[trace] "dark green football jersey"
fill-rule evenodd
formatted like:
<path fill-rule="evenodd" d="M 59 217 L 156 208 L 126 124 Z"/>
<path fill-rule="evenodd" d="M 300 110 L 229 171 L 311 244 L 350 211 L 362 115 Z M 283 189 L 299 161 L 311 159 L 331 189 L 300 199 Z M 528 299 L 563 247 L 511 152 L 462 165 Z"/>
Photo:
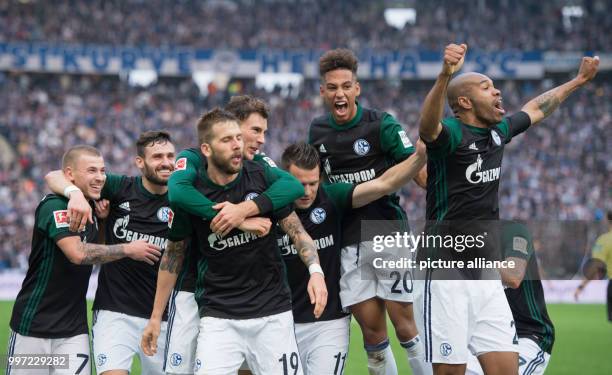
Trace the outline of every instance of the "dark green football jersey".
<path fill-rule="evenodd" d="M 554 341 L 554 327 L 547 311 L 543 288 L 539 273 L 537 260 L 534 250 L 532 237 L 525 225 L 514 222 L 505 222 L 502 226 L 502 244 L 505 257 L 514 257 L 527 260 L 527 266 L 523 280 L 518 289 L 505 288 L 506 295 L 515 321 L 518 336 L 531 339 L 538 344 L 543 351 L 551 353 Z"/>
<path fill-rule="evenodd" d="M 465 124 L 455 118 L 447 118 L 442 121 L 442 131 L 434 142 L 427 143 L 427 153 L 428 157 L 427 168 L 428 176 L 427 183 L 426 216 L 427 220 L 495 220 L 499 218 L 498 193 L 504 147 L 513 137 L 526 130 L 530 124 L 529 117 L 523 111 L 506 118 L 499 123 L 489 128 L 480 128 Z"/>
<path fill-rule="evenodd" d="M 10 325 L 12 330 L 24 336 L 54 339 L 65 338 L 88 333 L 86 303 L 86 294 L 92 269 L 92 265 L 77 265 L 70 262 L 63 252 L 56 244 L 59 240 L 72 236 L 78 236 L 82 242 L 97 242 L 98 224 L 94 215 L 94 223 L 87 223 L 85 231 L 78 233 L 69 231 L 67 199 L 57 195 L 51 194 L 44 197 L 36 209 L 28 271 L 14 305 Z"/>
<path fill-rule="evenodd" d="M 310 124 L 309 143 L 316 148 L 320 157 L 324 174 L 329 183 L 340 182 L 358 184 L 380 177 L 388 168 L 405 159 L 415 151 L 414 147 L 401 125 L 389 113 L 363 108 L 359 104 L 356 116 L 348 124 L 338 125 L 330 114 L 316 118 Z M 399 204 L 399 197 L 393 194 L 379 199 L 354 211 L 350 218 L 345 221 L 343 232 L 343 246 L 360 243 L 361 220 L 406 220 L 405 213 Z"/>
<path fill-rule="evenodd" d="M 169 203 L 167 194 L 155 195 L 148 191 L 143 185 L 141 176 L 133 177 L 108 174 L 101 197 L 110 201 L 110 210 L 105 229 L 105 237 L 107 244 L 111 245 L 143 240 L 160 247 L 163 253 L 167 244 Z M 159 266 L 159 261 L 152 265 L 125 257 L 118 260 L 101 265 L 98 281 L 98 286 L 93 306 L 94 310 L 107 310 L 148 319 L 152 311 L 157 282 L 157 273 Z"/>
<path fill-rule="evenodd" d="M 210 222 L 204 218 L 188 214 L 172 205 L 169 239 L 173 241 L 183 240 L 194 235 L 199 249 L 198 272 L 196 286 L 196 299 L 200 308 L 200 317 L 208 316 L 232 319 L 249 319 L 281 313 L 291 309 L 290 293 L 286 280 L 286 272 L 277 243 L 275 230 L 262 237 L 236 229 L 232 230 L 227 236 L 221 237 L 211 231 Z M 276 177 L 270 170 L 257 162 L 244 160 L 242 169 L 235 180 L 224 186 L 217 185 L 204 174 L 195 182 L 195 188 L 202 194 L 214 201 L 227 201 L 235 203 L 254 199 L 268 189 Z M 264 216 L 272 220 L 273 224 L 289 215 L 291 210 L 287 207 Z"/>
<path fill-rule="evenodd" d="M 343 183 L 336 183 L 319 187 L 316 198 L 309 209 L 295 209 L 305 229 L 314 241 L 316 245 L 321 266 L 324 272 L 328 295 L 327 305 L 321 317 L 316 320 L 313 314 L 313 306 L 310 302 L 307 289 L 310 278 L 309 272 L 298 255 L 297 250 L 290 240 L 289 236 L 280 230 L 278 234 L 278 241 L 282 256 L 287 268 L 288 281 L 291 289 L 294 321 L 298 323 L 306 323 L 331 320 L 346 316 L 342 309 L 339 284 L 341 273 L 340 261 L 342 226 L 343 218 L 351 208 L 354 185 Z"/>

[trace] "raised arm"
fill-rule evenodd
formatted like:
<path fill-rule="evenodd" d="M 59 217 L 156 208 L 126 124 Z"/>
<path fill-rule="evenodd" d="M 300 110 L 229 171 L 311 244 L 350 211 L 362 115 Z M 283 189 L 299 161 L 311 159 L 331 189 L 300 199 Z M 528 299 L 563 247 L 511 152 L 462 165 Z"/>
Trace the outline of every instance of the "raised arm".
<path fill-rule="evenodd" d="M 157 352 L 157 343 L 160 332 L 161 323 L 165 309 L 168 303 L 171 294 L 176 284 L 177 278 L 181 271 L 185 256 L 185 240 L 177 241 L 171 241 L 169 240 L 161 261 L 158 273 L 157 283 L 153 309 L 151 316 L 141 339 L 141 346 L 145 355 L 152 356 Z"/>
<path fill-rule="evenodd" d="M 467 49 L 467 45 L 463 44 L 459 45 L 455 44 L 449 44 L 445 49 L 442 69 L 435 82 L 434 85 L 426 97 L 421 111 L 421 115 L 419 123 L 419 133 L 421 138 L 428 142 L 432 142 L 436 140 L 442 129 L 441 121 L 443 116 L 447 90 L 452 74 L 461 69 Z"/>
<path fill-rule="evenodd" d="M 103 264 L 126 257 L 128 257 L 138 261 L 142 261 L 152 265 L 158 260 L 161 255 L 160 248 L 143 240 L 123 244 L 109 245 L 104 245 L 82 242 L 79 236 L 70 236 L 59 239 L 57 242 L 58 247 L 62 250 L 70 262 L 81 265 Z"/>
<path fill-rule="evenodd" d="M 521 110 L 529 115 L 532 126 L 548 116 L 557 109 L 560 104 L 574 91 L 587 83 L 595 77 L 599 64 L 599 56 L 593 57 L 583 57 L 577 76 L 571 80 L 544 93 L 525 104 Z"/>
<path fill-rule="evenodd" d="M 319 259 L 315 244 L 311 237 L 306 231 L 296 213 L 292 212 L 289 216 L 279 221 L 282 230 L 289 236 L 296 248 L 299 256 L 310 272 L 310 279 L 307 287 L 311 303 L 315 305 L 314 312 L 314 317 L 319 318 L 324 311 L 327 301 L 327 289 L 325 284 L 323 271 L 320 265 Z"/>
<path fill-rule="evenodd" d="M 373 201 L 398 190 L 404 185 L 414 178 L 420 172 L 427 160 L 425 146 L 420 139 L 416 146 L 416 152 L 407 159 L 390 168 L 378 178 L 358 185 L 353 189 L 352 204 L 353 208 L 361 207 Z"/>

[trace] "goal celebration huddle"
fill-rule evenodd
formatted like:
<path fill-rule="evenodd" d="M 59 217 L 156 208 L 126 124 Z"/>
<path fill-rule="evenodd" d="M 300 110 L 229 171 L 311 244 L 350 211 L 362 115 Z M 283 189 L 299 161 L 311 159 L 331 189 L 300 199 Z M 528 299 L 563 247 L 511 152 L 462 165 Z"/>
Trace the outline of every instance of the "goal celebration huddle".
<path fill-rule="evenodd" d="M 60 170 L 46 171 L 45 181 L 52 193 L 45 196 L 36 209 L 29 267 L 11 314 L 8 358 L 37 355 L 64 355 L 65 366 L 34 368 L 7 363 L 6 374 L 92 374 L 129 374 L 135 354 L 140 358 L 143 374 L 274 374 L 337 375 L 346 373 L 351 318 L 360 326 L 370 375 L 399 374 L 389 338 L 396 336 L 413 374 L 485 374 L 490 375 L 543 374 L 552 353 L 556 332 L 547 311 L 531 234 L 525 224 L 514 220 L 494 225 L 499 241 L 497 260 L 514 266 L 496 269 L 493 277 L 457 267 L 451 274 L 427 267 L 420 272 L 375 266 L 385 254 L 363 230 L 365 221 L 385 222 L 377 236 L 411 232 L 410 221 L 399 203 L 398 189 L 423 189 L 426 193 L 426 233 L 474 234 L 500 218 L 498 197 L 505 144 L 552 114 L 570 95 L 596 77 L 600 58 L 584 56 L 573 79 L 536 96 L 515 113 L 505 113 L 503 96 L 489 76 L 474 72 L 460 72 L 469 48 L 464 44 L 448 44 L 436 81 L 422 102 L 418 123 L 401 125 L 389 112 L 361 106 L 357 57 L 348 49 L 327 50 L 319 59 L 320 95 L 327 113 L 314 114 L 303 142 L 287 145 L 278 161 L 264 154 L 270 111 L 268 103 L 252 95 L 233 95 L 223 108 L 208 109 L 197 121 L 192 148 L 176 151 L 170 130 L 143 131 L 135 143 L 133 160 L 141 174 L 131 176 L 114 174 L 105 167 L 104 155 L 94 147 L 82 145 L 65 150 Z M 449 264 L 474 261 L 480 256 L 462 248 L 438 246 L 416 249 L 413 260 L 428 263 L 434 258 Z M 86 293 L 93 265 L 100 265 L 91 328 L 87 321 Z M 409 138 L 406 126 L 418 129 L 419 140 Z M 443 118 L 446 104 L 454 116 Z"/>

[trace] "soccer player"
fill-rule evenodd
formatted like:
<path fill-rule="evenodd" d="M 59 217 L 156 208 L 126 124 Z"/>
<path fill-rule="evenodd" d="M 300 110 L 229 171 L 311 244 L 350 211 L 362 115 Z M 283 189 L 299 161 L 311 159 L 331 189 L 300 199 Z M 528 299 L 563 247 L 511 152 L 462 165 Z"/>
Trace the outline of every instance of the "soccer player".
<path fill-rule="evenodd" d="M 602 277 L 606 276 L 606 270 L 609 280 L 607 290 L 607 310 L 608 320 L 612 323 L 612 211 L 608 211 L 607 217 L 609 228 L 608 232 L 598 237 L 592 250 L 593 266 L 594 269 L 598 269 L 599 272 L 590 273 L 590 272 L 585 273 L 586 277 L 577 288 L 575 292 L 575 299 L 578 299 L 579 295 L 592 278 L 601 276 Z"/>
<path fill-rule="evenodd" d="M 140 352 L 139 339 L 152 309 L 155 293 L 158 264 L 149 265 L 129 259 L 124 259 L 101 266 L 98 279 L 98 286 L 94 300 L 93 347 L 97 372 L 101 374 L 114 375 L 128 374 L 131 367 L 134 354 L 139 355 L 144 373 L 149 374 L 162 374 L 163 358 L 163 351 L 154 357 L 145 356 Z M 164 250 L 167 242 L 169 202 L 167 196 L 167 185 L 170 175 L 174 169 L 175 149 L 169 133 L 162 131 L 149 131 L 141 134 L 136 142 L 136 154 L 135 163 L 142 176 L 132 177 L 107 174 L 107 178 L 100 198 L 109 200 L 110 204 L 105 226 L 106 232 L 105 239 L 108 244 L 128 243 L 140 239 L 146 240 Z M 69 183 L 63 176 L 55 171 L 46 176 L 51 189 L 56 192 L 62 192 Z M 161 329 L 165 333 L 166 323 Z"/>
<path fill-rule="evenodd" d="M 363 108 L 356 99 L 360 94 L 360 86 L 357 77 L 358 60 L 350 50 L 337 49 L 326 52 L 320 59 L 319 66 L 321 80 L 320 94 L 329 113 L 312 121 L 309 132 L 309 143 L 318 150 L 326 177 L 329 182 L 342 182 L 358 184 L 374 179 L 396 163 L 406 159 L 414 152 L 414 147 L 400 124 L 389 113 Z M 344 223 L 342 239 L 342 272 L 340 293 L 343 307 L 350 309 L 361 328 L 368 359 L 368 367 L 371 374 L 397 374 L 396 364 L 388 339 L 385 310 L 387 310 L 399 341 L 406 350 L 408 359 L 415 374 L 426 374 L 432 371 L 424 362 L 423 346 L 418 335 L 412 309 L 412 294 L 410 290 L 391 291 L 394 281 L 388 271 L 374 270 L 372 263 L 363 260 L 363 254 L 371 254 L 371 241 L 361 242 L 361 220 L 395 220 L 405 222 L 407 217 L 399 204 L 399 197 L 393 194 L 381 198 L 355 211 Z M 422 187 L 426 177 L 421 173 L 415 179 Z"/>
<path fill-rule="evenodd" d="M 297 254 L 295 246 L 290 243 L 289 236 L 279 232 L 278 242 L 287 268 L 287 273 L 291 290 L 297 343 L 305 375 L 330 374 L 343 374 L 346 358 L 348 353 L 350 322 L 349 315 L 343 311 L 340 299 L 340 257 L 342 228 L 341 224 L 350 214 L 351 208 L 358 208 L 395 191 L 412 179 L 426 163 L 425 148 L 421 142 L 418 146 L 420 152 L 389 169 L 381 176 L 373 180 L 357 185 L 346 183 L 336 183 L 321 185 L 320 160 L 316 149 L 308 144 L 300 143 L 287 147 L 282 156 L 282 166 L 300 181 L 304 187 L 306 195 L 295 201 L 296 212 L 305 229 L 315 242 L 324 273 L 328 292 L 327 308 L 318 320 L 314 317 L 306 291 L 308 274 Z"/>
<path fill-rule="evenodd" d="M 550 359 L 554 342 L 554 327 L 547 311 L 545 299 L 532 237 L 525 225 L 517 222 L 503 222 L 501 228 L 501 250 L 505 260 L 514 262 L 516 267 L 500 268 L 502 282 L 506 287 L 505 292 L 515 323 L 518 341 L 519 357 L 519 375 L 539 375 L 544 374 Z M 475 356 L 470 356 L 467 374 L 473 375 L 482 374 L 482 370 Z"/>
<path fill-rule="evenodd" d="M 143 334 L 142 345 L 146 354 L 155 354 L 160 328 L 160 318 L 183 262 L 185 246 L 184 239 L 195 233 L 201 259 L 198 265 L 198 288 L 196 292 L 201 318 L 195 368 L 196 374 L 234 374 L 245 360 L 253 371 L 258 374 L 287 373 L 302 374 L 294 333 L 290 293 L 285 281 L 285 272 L 274 232 L 262 236 L 236 229 L 223 237 L 212 230 L 207 220 L 186 214 L 178 208 L 170 220 L 169 244 L 160 266 L 155 303 L 149 324 Z M 235 203 L 256 198 L 266 190 L 275 178 L 269 168 L 243 158 L 243 144 L 237 119 L 229 112 L 216 109 L 204 115 L 198 123 L 198 137 L 207 160 L 206 174 L 202 174 L 196 184 L 198 191 L 214 200 L 225 200 Z M 308 290 L 315 316 L 319 317 L 325 308 L 327 292 L 314 243 L 304 230 L 297 216 L 286 208 L 265 216 L 274 221 L 278 221 L 282 229 L 290 235 L 311 274 Z"/>
<path fill-rule="evenodd" d="M 90 374 L 89 347 L 86 306 L 86 293 L 93 264 L 101 264 L 128 257 L 138 261 L 153 264 L 161 254 L 158 247 L 141 240 L 129 244 L 105 245 L 95 244 L 98 234 L 98 222 L 94 217 L 81 232 L 69 232 L 67 199 L 58 195 L 50 194 L 45 196 L 36 209 L 31 253 L 29 257 L 29 268 L 15 302 L 10 323 L 11 331 L 8 354 L 9 358 L 19 356 L 68 355 L 53 362 L 59 366 L 65 365 L 64 371 L 56 367 L 53 373 Z M 66 194 L 81 194 L 89 201 L 99 199 L 106 179 L 104 161 L 98 150 L 89 146 L 74 146 L 63 155 L 62 170 L 65 177 L 71 184 Z M 8 365 L 6 374 L 47 374 L 50 370 L 21 369 Z"/>
<path fill-rule="evenodd" d="M 459 75 L 451 80 L 451 76 L 461 68 L 467 49 L 466 45 L 451 44 L 445 48 L 442 70 L 423 104 L 420 122 L 420 137 L 427 143 L 427 193 L 426 218 L 432 221 L 457 221 L 495 220 L 499 219 L 498 190 L 504 146 L 514 137 L 551 114 L 573 91 L 584 85 L 596 75 L 599 58 L 584 57 L 576 78 L 539 96 L 525 104 L 520 112 L 507 117 L 503 108 L 501 92 L 495 88 L 491 79 L 485 75 L 471 72 Z M 434 280 L 428 271 L 428 279 L 415 284 L 415 301 L 424 321 L 426 359 L 433 363 L 435 374 L 464 374 L 469 349 L 478 359 L 486 374 L 516 374 L 518 370 L 517 348 L 514 338 L 516 332 L 508 303 L 498 280 Z M 456 117 L 442 119 L 445 95 Z"/>
<path fill-rule="evenodd" d="M 275 176 L 275 180 L 267 190 L 253 200 L 234 204 L 225 201 L 218 204 L 210 200 L 194 187 L 198 175 L 206 172 L 206 161 L 199 148 L 192 148 L 181 151 L 177 157 L 177 167 L 170 179 L 169 185 L 170 189 L 169 197 L 172 204 L 188 213 L 211 220 L 213 231 L 225 234 L 244 223 L 246 217 L 264 214 L 289 204 L 300 196 L 301 184 L 288 173 L 277 168 L 275 163 L 259 150 L 265 142 L 269 109 L 264 100 L 248 95 L 239 95 L 231 98 L 225 109 L 238 118 L 244 143 L 243 156 L 244 160 L 253 160 L 267 167 L 274 168 L 270 170 Z M 195 272 L 186 267 L 183 271 L 182 282 L 171 300 L 169 313 L 171 321 L 168 330 L 166 372 L 173 374 L 185 374 L 193 372 L 199 318 L 194 297 L 195 285 Z M 188 258 L 192 268 L 196 262 L 195 257 Z"/>

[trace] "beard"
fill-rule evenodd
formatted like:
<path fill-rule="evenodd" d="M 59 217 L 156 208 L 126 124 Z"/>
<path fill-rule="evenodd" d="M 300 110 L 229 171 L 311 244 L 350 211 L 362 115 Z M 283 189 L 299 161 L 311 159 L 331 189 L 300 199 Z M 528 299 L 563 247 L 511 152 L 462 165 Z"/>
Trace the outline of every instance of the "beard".
<path fill-rule="evenodd" d="M 241 171 L 242 165 L 242 160 L 238 166 L 233 166 L 231 163 L 231 159 L 225 159 L 225 160 L 221 158 L 213 152 L 209 159 L 210 163 L 214 164 L 215 167 L 221 171 L 229 175 L 233 175 Z"/>
<path fill-rule="evenodd" d="M 153 184 L 160 186 L 167 186 L 168 183 L 168 179 L 163 179 L 159 177 L 156 173 L 155 169 L 151 167 L 145 163 L 143 171 L 143 175 L 147 180 Z"/>

